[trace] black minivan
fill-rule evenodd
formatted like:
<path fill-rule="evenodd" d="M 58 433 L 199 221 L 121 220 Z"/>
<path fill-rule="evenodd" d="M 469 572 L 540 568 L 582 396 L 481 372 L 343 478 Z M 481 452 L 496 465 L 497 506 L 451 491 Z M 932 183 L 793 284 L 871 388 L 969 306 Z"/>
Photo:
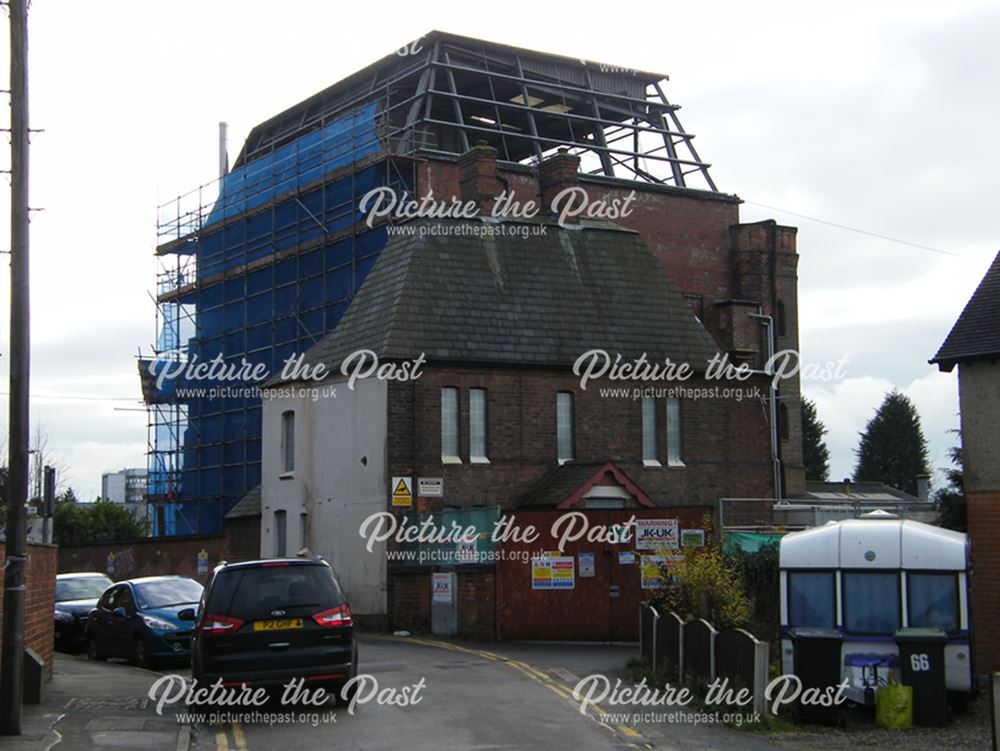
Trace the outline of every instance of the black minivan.
<path fill-rule="evenodd" d="M 200 687 L 209 687 L 220 679 L 224 686 L 248 685 L 278 688 L 296 678 L 304 679 L 306 688 L 322 687 L 339 693 L 343 684 L 357 674 L 357 646 L 351 610 L 332 567 L 322 559 L 294 558 L 220 564 L 213 572 L 202 598 L 197 614 L 192 610 L 180 615 L 197 621 L 192 649 L 192 673 Z"/>

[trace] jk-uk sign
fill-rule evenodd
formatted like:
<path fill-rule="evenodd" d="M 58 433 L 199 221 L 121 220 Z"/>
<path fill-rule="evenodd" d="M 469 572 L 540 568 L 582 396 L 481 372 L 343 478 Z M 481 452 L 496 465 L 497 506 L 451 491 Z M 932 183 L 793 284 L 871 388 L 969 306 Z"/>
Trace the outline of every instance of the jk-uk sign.
<path fill-rule="evenodd" d="M 675 549 L 679 547 L 678 519 L 640 519 L 635 522 L 636 528 L 636 549 L 642 550 Z"/>

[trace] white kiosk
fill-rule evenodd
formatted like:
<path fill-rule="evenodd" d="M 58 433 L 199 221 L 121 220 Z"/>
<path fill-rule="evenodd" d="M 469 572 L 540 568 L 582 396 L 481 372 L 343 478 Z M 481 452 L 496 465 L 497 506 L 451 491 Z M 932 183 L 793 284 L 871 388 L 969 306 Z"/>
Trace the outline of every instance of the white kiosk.
<path fill-rule="evenodd" d="M 842 634 L 841 679 L 848 679 L 847 697 L 859 703 L 872 704 L 877 686 L 887 681 L 890 670 L 899 678 L 899 652 L 894 635 L 899 628 L 937 628 L 946 632 L 945 667 L 947 689 L 960 701 L 973 691 L 973 670 L 971 662 L 969 602 L 969 548 L 967 535 L 876 511 L 862 518 L 835 522 L 785 536 L 780 544 L 782 672 L 793 673 L 793 646 L 789 631 L 795 628 L 835 629 Z"/>

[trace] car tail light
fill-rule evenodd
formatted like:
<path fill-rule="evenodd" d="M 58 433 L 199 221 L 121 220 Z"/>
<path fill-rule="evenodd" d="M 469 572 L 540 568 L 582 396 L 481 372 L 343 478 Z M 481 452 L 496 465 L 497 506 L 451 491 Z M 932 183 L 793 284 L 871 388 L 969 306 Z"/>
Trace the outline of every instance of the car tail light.
<path fill-rule="evenodd" d="M 353 625 L 352 615 L 349 606 L 345 604 L 313 615 L 312 618 L 318 625 L 326 627 L 349 626 Z"/>
<path fill-rule="evenodd" d="M 199 629 L 200 633 L 207 635 L 217 635 L 237 632 L 244 622 L 240 619 L 220 615 L 210 614 L 206 614 L 202 619 Z"/>

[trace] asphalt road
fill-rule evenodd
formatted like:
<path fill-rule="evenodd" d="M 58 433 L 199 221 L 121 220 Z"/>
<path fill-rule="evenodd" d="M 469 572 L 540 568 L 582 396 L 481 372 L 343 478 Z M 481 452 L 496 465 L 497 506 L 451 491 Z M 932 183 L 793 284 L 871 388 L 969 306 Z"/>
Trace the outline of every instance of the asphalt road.
<path fill-rule="evenodd" d="M 626 723 L 611 713 L 621 708 L 590 706 L 583 715 L 571 693 L 578 678 L 597 672 L 612 673 L 621 668 L 634 649 L 561 645 L 472 646 L 431 641 L 366 638 L 361 642 L 360 667 L 378 681 L 378 692 L 385 700 L 394 697 L 399 704 L 378 703 L 370 683 L 362 693 L 373 698 L 350 713 L 343 704 L 292 708 L 273 703 L 259 709 L 271 717 L 194 727 L 194 745 L 200 751 L 310 751 L 314 749 L 396 749 L 445 751 L 499 749 L 544 749 L 550 751 L 645 748 L 769 750 L 772 746 L 722 727 L 637 721 Z M 407 703 L 401 690 L 411 686 L 409 697 L 421 699 Z M 414 696 L 411 687 L 423 683 Z"/>

